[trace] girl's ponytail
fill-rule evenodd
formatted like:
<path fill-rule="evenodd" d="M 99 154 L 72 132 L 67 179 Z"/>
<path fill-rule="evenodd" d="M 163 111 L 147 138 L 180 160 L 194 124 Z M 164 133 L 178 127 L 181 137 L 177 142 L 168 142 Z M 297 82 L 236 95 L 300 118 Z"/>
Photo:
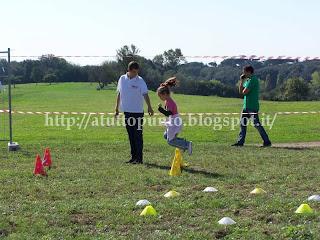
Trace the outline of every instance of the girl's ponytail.
<path fill-rule="evenodd" d="M 171 87 L 175 87 L 177 85 L 177 81 L 176 77 L 172 77 L 168 79 L 163 83 L 161 83 L 159 88 L 158 88 L 157 92 L 161 94 L 170 94 L 170 89 Z"/>
<path fill-rule="evenodd" d="M 176 77 L 172 77 L 172 78 L 167 79 L 164 84 L 169 87 L 175 87 L 177 85 L 177 81 Z"/>

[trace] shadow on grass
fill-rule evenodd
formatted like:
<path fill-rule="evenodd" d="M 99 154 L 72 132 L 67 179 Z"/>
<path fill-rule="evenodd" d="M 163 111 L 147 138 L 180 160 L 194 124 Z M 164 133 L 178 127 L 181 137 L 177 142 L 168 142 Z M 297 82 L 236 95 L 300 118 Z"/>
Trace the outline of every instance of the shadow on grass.
<path fill-rule="evenodd" d="M 302 151 L 307 150 L 311 150 L 311 148 L 307 147 L 292 147 L 288 146 L 286 147 L 276 146 L 271 147 L 275 149 L 289 150 Z"/>
<path fill-rule="evenodd" d="M 22 148 L 20 148 L 16 151 L 14 152 L 21 154 L 22 156 L 30 158 L 31 157 L 35 157 L 36 155 L 30 151 L 27 150 L 21 147 Z"/>
<path fill-rule="evenodd" d="M 182 167 L 182 172 L 185 172 L 193 174 L 198 174 L 202 175 L 206 177 L 213 178 L 219 178 L 224 176 L 222 175 L 217 173 L 211 172 L 204 170 L 193 169 L 189 167 L 184 167 L 183 169 Z M 144 165 L 149 168 L 155 168 L 168 171 L 172 168 L 171 167 L 159 165 L 152 163 L 145 163 Z"/>
<path fill-rule="evenodd" d="M 305 150 L 309 150 L 312 148 L 305 146 L 286 146 L 276 145 L 272 145 L 272 147 L 267 148 L 270 149 L 277 149 L 290 150 L 294 150 L 298 151 L 301 150 L 301 151 Z M 246 145 L 246 147 L 250 147 L 258 149 L 268 149 L 260 146 L 262 145 Z"/>

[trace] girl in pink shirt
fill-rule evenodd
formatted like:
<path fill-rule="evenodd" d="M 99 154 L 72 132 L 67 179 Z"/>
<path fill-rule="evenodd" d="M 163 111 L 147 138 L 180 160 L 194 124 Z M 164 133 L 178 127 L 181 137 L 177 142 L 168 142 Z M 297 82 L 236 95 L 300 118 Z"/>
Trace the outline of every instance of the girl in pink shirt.
<path fill-rule="evenodd" d="M 158 110 L 167 117 L 165 124 L 167 128 L 164 134 L 164 138 L 167 140 L 168 144 L 174 147 L 184 150 L 188 150 L 189 155 L 193 154 L 192 153 L 192 142 L 185 139 L 179 138 L 176 136 L 182 131 L 182 120 L 179 115 L 177 106 L 174 100 L 171 98 L 170 91 L 171 88 L 176 86 L 178 80 L 174 77 L 167 80 L 161 84 L 157 91 L 159 97 L 165 104 L 164 109 L 160 103 Z"/>

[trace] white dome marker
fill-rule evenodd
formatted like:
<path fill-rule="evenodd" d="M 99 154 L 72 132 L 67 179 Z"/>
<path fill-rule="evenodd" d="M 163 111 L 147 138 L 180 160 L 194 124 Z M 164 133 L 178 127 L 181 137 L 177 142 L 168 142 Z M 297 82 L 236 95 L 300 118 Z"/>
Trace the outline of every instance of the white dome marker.
<path fill-rule="evenodd" d="M 216 188 L 212 187 L 207 187 L 202 191 L 205 192 L 218 192 L 218 190 Z"/>
<path fill-rule="evenodd" d="M 315 201 L 320 202 L 320 195 L 313 195 L 309 197 L 308 200 L 309 201 Z"/>
<path fill-rule="evenodd" d="M 136 204 L 137 207 L 144 207 L 152 204 L 147 200 L 145 199 L 141 200 L 139 200 Z"/>
<path fill-rule="evenodd" d="M 237 223 L 232 219 L 228 217 L 223 217 L 222 219 L 217 222 L 221 225 L 232 225 Z"/>

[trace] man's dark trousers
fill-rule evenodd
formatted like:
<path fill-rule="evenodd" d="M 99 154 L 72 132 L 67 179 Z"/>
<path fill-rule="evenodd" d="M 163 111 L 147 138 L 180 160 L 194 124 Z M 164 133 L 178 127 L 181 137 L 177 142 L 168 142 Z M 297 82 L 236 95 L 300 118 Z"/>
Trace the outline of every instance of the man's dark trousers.
<path fill-rule="evenodd" d="M 134 160 L 138 162 L 143 162 L 143 129 L 142 129 L 144 113 L 133 113 L 125 112 L 125 122 L 128 135 L 130 143 L 132 160 Z"/>
<path fill-rule="evenodd" d="M 265 130 L 261 124 L 259 118 L 258 113 L 257 111 L 253 111 L 248 109 L 244 109 L 241 116 L 241 130 L 239 135 L 238 142 L 239 145 L 243 145 L 245 142 L 246 135 L 247 131 L 248 120 L 251 118 L 253 118 L 253 122 L 255 127 L 258 131 L 260 135 L 263 140 L 265 145 L 267 145 L 271 143 L 267 134 Z"/>

